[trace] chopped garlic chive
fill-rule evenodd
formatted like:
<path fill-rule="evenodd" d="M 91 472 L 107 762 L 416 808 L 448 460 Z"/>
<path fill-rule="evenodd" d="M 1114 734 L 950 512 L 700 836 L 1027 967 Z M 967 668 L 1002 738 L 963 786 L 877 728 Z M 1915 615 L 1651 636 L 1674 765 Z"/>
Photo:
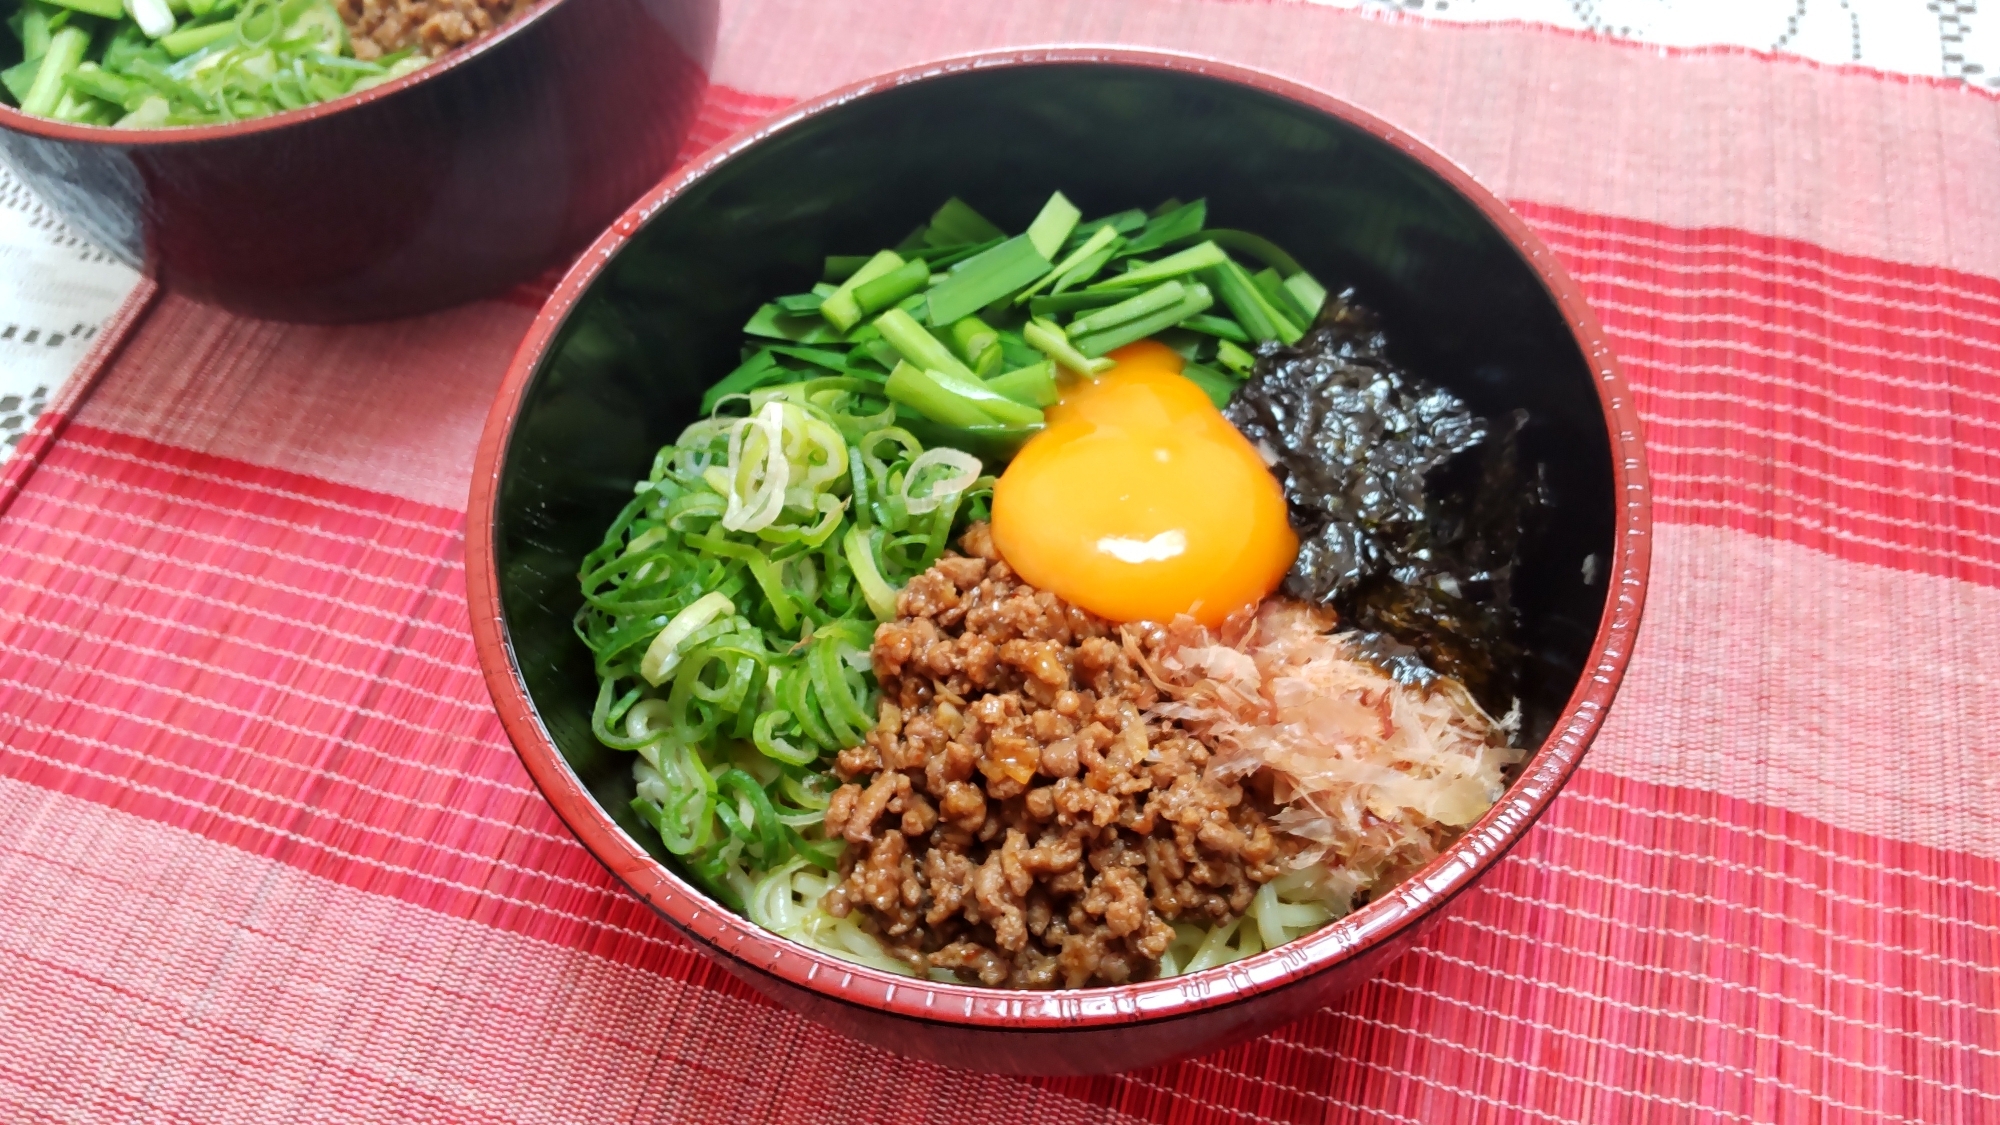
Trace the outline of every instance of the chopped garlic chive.
<path fill-rule="evenodd" d="M 998 332 L 976 316 L 970 316 L 955 322 L 949 331 L 951 345 L 956 353 L 971 369 L 974 374 L 983 378 L 995 371 L 1002 362 L 1003 358 Z"/>
<path fill-rule="evenodd" d="M 928 292 L 929 323 L 935 326 L 948 325 L 1010 295 L 1048 272 L 1052 265 L 1024 235 L 1008 239 L 993 248 L 965 261 L 941 283 Z"/>
<path fill-rule="evenodd" d="M 923 259 L 915 257 L 895 269 L 856 286 L 851 292 L 863 316 L 894 305 L 926 287 L 930 278 L 930 267 Z"/>
<path fill-rule="evenodd" d="M 1054 363 L 1045 361 L 1004 373 L 987 380 L 986 385 L 991 389 L 1014 401 L 1037 407 L 1045 408 L 1056 403 L 1060 396 L 1054 377 Z"/>
<path fill-rule="evenodd" d="M 159 38 L 159 45 L 176 58 L 182 58 L 222 40 L 235 31 L 234 22 L 226 22 L 178 29 Z"/>
<path fill-rule="evenodd" d="M 833 294 L 827 297 L 820 308 L 821 313 L 838 331 L 849 331 L 864 315 L 853 292 L 860 286 L 895 271 L 905 264 L 902 256 L 891 250 L 885 250 L 876 254 L 838 286 Z"/>
<path fill-rule="evenodd" d="M 1297 261 L 1279 247 L 1262 237 L 1245 231 L 1222 228 L 1212 228 L 1203 232 L 1204 237 L 1219 244 L 1226 249 L 1247 254 L 1278 270 L 1280 274 L 1288 277 L 1302 272 L 1302 268 Z"/>
<path fill-rule="evenodd" d="M 1116 255 L 1116 244 L 1100 249 L 1061 274 L 1050 292 L 1058 294 L 1089 281 Z"/>
<path fill-rule="evenodd" d="M 825 258 L 823 273 L 824 281 L 835 284 L 845 281 L 866 264 L 871 258 L 865 255 L 846 256 L 838 255 L 830 255 Z"/>
<path fill-rule="evenodd" d="M 1246 376 L 1254 369 L 1255 357 L 1248 352 L 1226 339 L 1221 339 L 1217 345 L 1217 360 L 1230 369 Z"/>
<path fill-rule="evenodd" d="M 953 426 L 966 427 L 995 425 L 996 419 L 971 400 L 947 390 L 934 377 L 904 361 L 888 376 L 884 390 L 889 399 L 931 420 Z"/>
<path fill-rule="evenodd" d="M 1310 322 L 1310 317 L 1288 290 L 1284 288 L 1283 280 L 1276 270 L 1268 267 L 1252 275 L 1252 280 L 1270 305 L 1295 324 L 1305 324 Z"/>
<path fill-rule="evenodd" d="M 1305 313 L 1308 323 L 1316 319 L 1326 300 L 1327 292 L 1310 274 L 1300 271 L 1284 279 L 1283 287 Z"/>
<path fill-rule="evenodd" d="M 50 116 L 67 89 L 65 79 L 79 64 L 91 37 L 81 28 L 66 26 L 52 34 L 47 52 L 42 56 L 31 87 L 21 101 L 21 112 L 37 116 Z"/>
<path fill-rule="evenodd" d="M 1108 227 L 1122 235 L 1138 230 L 1146 224 L 1147 216 L 1145 212 L 1137 208 L 1119 212 L 1100 218 L 1079 223 L 1071 239 L 1076 240 L 1079 234 L 1085 238 L 1093 236 L 1098 229 Z"/>
<path fill-rule="evenodd" d="M 1059 262 L 1038 281 L 1020 294 L 1014 301 L 1017 305 L 1030 299 L 1041 289 L 1052 282 L 1058 282 L 1058 290 L 1086 279 L 1110 259 L 1113 243 L 1120 237 L 1113 228 L 1107 225 L 1101 227 L 1072 252 Z M 1102 258 L 1081 277 L 1071 281 L 1071 273 L 1081 273 L 1084 263 L 1101 254 Z"/>
<path fill-rule="evenodd" d="M 1223 317 L 1205 314 L 1189 318 L 1181 323 L 1180 327 L 1238 343 L 1246 343 L 1252 338 L 1236 321 Z"/>
<path fill-rule="evenodd" d="M 1234 393 L 1237 383 L 1225 375 L 1201 364 L 1190 362 L 1183 367 L 1181 374 L 1199 387 L 1218 409 L 1227 406 Z"/>
<path fill-rule="evenodd" d="M 776 298 L 772 301 L 784 314 L 794 316 L 816 314 L 824 302 L 824 296 L 808 293 L 782 296 Z"/>
<path fill-rule="evenodd" d="M 970 369 L 955 356 L 948 347 L 914 318 L 908 311 L 898 308 L 886 311 L 873 322 L 876 328 L 903 358 L 921 370 L 939 370 L 971 380 L 976 378 Z"/>
<path fill-rule="evenodd" d="M 1152 283 L 1204 269 L 1223 265 L 1229 261 L 1225 252 L 1213 242 L 1205 242 L 1090 287 L 1094 289 L 1135 286 Z"/>
<path fill-rule="evenodd" d="M 1071 234 L 1082 213 L 1058 190 L 1050 198 L 1030 225 L 1025 236 L 1043 257 L 1053 261 Z"/>
<path fill-rule="evenodd" d="M 1187 287 L 1181 301 L 1172 307 L 1132 320 L 1086 336 L 1078 336 L 1073 341 L 1076 350 L 1086 356 L 1096 357 L 1174 326 L 1186 318 L 1203 312 L 1212 305 L 1214 298 L 1207 286 L 1197 283 Z"/>
<path fill-rule="evenodd" d="M 982 242 L 1005 237 L 1005 233 L 956 196 L 946 201 L 932 217 L 922 234 L 922 244 L 926 246 L 944 246 Z"/>
<path fill-rule="evenodd" d="M 1168 280 L 1140 294 L 1106 307 L 1079 316 L 1065 329 L 1072 338 L 1077 338 L 1153 314 L 1179 304 L 1187 292 L 1186 287 L 1176 280 Z"/>
<path fill-rule="evenodd" d="M 1043 317 L 1053 314 L 1108 307 L 1144 291 L 1138 288 L 1122 288 L 1049 295 L 1033 298 L 1028 305 L 1034 316 Z"/>
<path fill-rule="evenodd" d="M 123 0 L 49 0 L 57 7 L 66 8 L 89 15 L 112 20 L 123 18 L 127 13 L 126 6 Z M 167 15 L 168 27 L 171 28 L 173 18 L 170 11 Z M 148 31 L 149 37 L 157 38 L 159 33 Z M 137 3 L 132 14 L 138 20 Z"/>
<path fill-rule="evenodd" d="M 1122 252 L 1126 254 L 1145 253 L 1200 234 L 1206 219 L 1205 200 L 1197 200 L 1160 214 L 1150 220 L 1138 234 L 1134 235 Z"/>
<path fill-rule="evenodd" d="M 933 370 L 924 373 L 945 391 L 974 404 L 982 411 L 1004 425 L 1017 427 L 1039 425 L 1045 420 L 1039 408 L 1026 406 L 1006 397 L 977 378 L 964 378 L 950 373 Z"/>
<path fill-rule="evenodd" d="M 1088 357 L 1076 349 L 1059 326 L 1049 320 L 1033 319 L 1023 329 L 1023 336 L 1027 343 L 1041 351 L 1057 364 L 1085 377 L 1092 377 L 1114 366 L 1113 361 Z"/>
<path fill-rule="evenodd" d="M 724 396 L 744 393 L 785 376 L 788 371 L 778 364 L 772 348 L 764 347 L 759 349 L 748 359 L 706 391 L 700 405 L 701 414 L 705 416 L 711 414 Z"/>
<path fill-rule="evenodd" d="M 1276 340 L 1288 343 L 1294 342 L 1303 335 L 1303 331 L 1269 303 L 1242 266 L 1232 261 L 1225 261 L 1210 274 L 1216 281 L 1218 294 L 1233 316 L 1252 337 L 1260 341 Z"/>

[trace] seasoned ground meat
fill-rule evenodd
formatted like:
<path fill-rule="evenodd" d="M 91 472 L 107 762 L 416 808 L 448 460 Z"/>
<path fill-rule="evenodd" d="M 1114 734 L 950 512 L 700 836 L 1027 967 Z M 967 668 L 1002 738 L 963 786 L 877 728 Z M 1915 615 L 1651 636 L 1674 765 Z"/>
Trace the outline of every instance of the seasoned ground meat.
<path fill-rule="evenodd" d="M 432 58 L 483 35 L 532 5 L 535 0 L 335 0 L 339 13 L 349 29 L 352 49 L 357 59 L 373 59 L 404 48 L 414 48 Z"/>
<path fill-rule="evenodd" d="M 1281 874 L 1280 844 L 1267 824 L 1270 802 L 1236 784 L 1212 784 L 1201 777 L 1209 752 L 1185 730 L 1142 717 L 1160 698 L 1135 659 L 1160 639 L 1151 627 L 1113 625 L 1017 579 L 993 549 L 987 526 L 974 524 L 961 540 L 964 556 L 948 554 L 902 590 L 896 619 L 877 630 L 872 656 L 882 691 L 879 722 L 863 744 L 840 753 L 835 768 L 842 782 L 825 815 L 828 834 L 848 841 L 842 880 L 827 896 L 825 908 L 840 918 L 860 910 L 890 950 L 919 969 L 947 968 L 968 981 L 1028 988 L 1112 984 L 1151 977 L 1174 936 L 1171 922 L 1225 923 L 1246 909 L 1260 884 Z"/>

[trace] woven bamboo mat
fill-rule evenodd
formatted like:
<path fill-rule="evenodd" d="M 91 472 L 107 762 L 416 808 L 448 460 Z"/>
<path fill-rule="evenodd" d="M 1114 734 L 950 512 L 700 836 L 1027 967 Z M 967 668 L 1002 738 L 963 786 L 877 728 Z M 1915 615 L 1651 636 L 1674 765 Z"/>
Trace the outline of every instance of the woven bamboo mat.
<path fill-rule="evenodd" d="M 986 45 L 1110 41 L 1179 47 L 1273 70 L 1353 99 L 1434 143 L 1516 204 L 1578 278 L 1613 336 L 1637 394 L 1659 500 L 1654 592 L 1627 685 L 1583 771 L 1517 853 L 1413 953 L 1342 1003 L 1254 1043 L 1154 1071 L 1072 1082 L 981 1077 L 892 1059 L 755 998 L 635 905 L 566 834 L 519 768 L 484 695 L 467 630 L 461 545 L 472 446 L 497 378 L 534 310 L 533 293 L 395 324 L 328 330 L 239 321 L 167 294 L 130 306 L 88 399 L 49 412 L 0 494 L 0 1122 L 1174 1121 L 1973 1122 L 2000 1120 L 2000 702 L 2000 203 L 2000 99 L 1978 90 L 1730 52 L 1662 53 L 1534 28 L 1434 26 L 1287 4 L 759 0 L 732 5 L 698 146 L 789 102 L 874 70 Z"/>

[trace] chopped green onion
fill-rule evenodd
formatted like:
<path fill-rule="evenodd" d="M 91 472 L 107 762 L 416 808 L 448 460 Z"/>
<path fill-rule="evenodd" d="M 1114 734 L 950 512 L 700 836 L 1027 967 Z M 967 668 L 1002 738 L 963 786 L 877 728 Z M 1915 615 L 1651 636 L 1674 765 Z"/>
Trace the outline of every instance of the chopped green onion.
<path fill-rule="evenodd" d="M 928 514 L 961 494 L 979 478 L 982 468 L 979 459 L 963 451 L 946 447 L 934 447 L 925 451 L 912 461 L 905 474 L 901 495 L 906 510 L 914 515 Z M 926 470 L 941 466 L 951 471 L 947 475 L 928 482 L 921 494 L 915 491 Z"/>
<path fill-rule="evenodd" d="M 718 618 L 735 613 L 735 606 L 727 596 L 719 592 L 711 592 L 698 599 L 676 615 L 648 646 L 640 666 L 640 673 L 649 682 L 657 687 L 677 668 L 681 655 L 680 648 L 692 634 Z"/>
<path fill-rule="evenodd" d="M 844 554 L 857 579 L 868 605 L 878 620 L 890 621 L 896 616 L 896 593 L 882 577 L 869 544 L 868 534 L 857 526 L 848 531 L 843 541 Z"/>
<path fill-rule="evenodd" d="M 1086 356 L 1101 356 L 1110 351 L 1153 335 L 1209 308 L 1215 299 L 1207 286 L 1197 283 L 1187 287 L 1185 294 L 1176 305 L 1086 336 L 1076 337 L 1073 342 L 1077 351 Z"/>
<path fill-rule="evenodd" d="M 1025 236 L 1041 256 L 1052 261 L 1068 239 L 1082 213 L 1058 190 L 1050 198 L 1030 225 Z"/>
<path fill-rule="evenodd" d="M 1050 269 L 1051 264 L 1024 235 L 1008 239 L 991 249 L 969 259 L 928 292 L 929 323 L 935 326 L 948 325 L 1010 295 L 1015 291 L 1039 278 Z"/>
<path fill-rule="evenodd" d="M 278 39 L 283 30 L 283 20 L 276 0 L 246 0 L 235 18 L 238 33 L 244 43 L 254 47 L 267 47 Z"/>

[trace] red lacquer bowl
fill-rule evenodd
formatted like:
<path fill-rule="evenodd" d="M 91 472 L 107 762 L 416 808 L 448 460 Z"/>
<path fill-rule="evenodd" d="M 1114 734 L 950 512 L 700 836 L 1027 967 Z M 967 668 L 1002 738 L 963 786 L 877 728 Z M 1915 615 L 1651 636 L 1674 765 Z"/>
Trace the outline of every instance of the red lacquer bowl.
<path fill-rule="evenodd" d="M 480 445 L 467 525 L 471 617 L 484 672 L 506 728 L 537 783 L 587 848 L 682 933 L 775 1001 L 871 1043 L 954 1066 L 1024 1073 L 1094 1073 L 1146 1065 L 1250 1037 L 1319 1007 L 1382 969 L 1520 840 L 1577 766 L 1619 684 L 1640 618 L 1648 568 L 1649 501 L 1634 409 L 1609 348 L 1574 284 L 1520 219 L 1465 173 L 1400 130 L 1334 98 L 1260 74 L 1200 59 L 1118 49 L 992 53 L 887 75 L 801 106 L 715 149 L 658 187 L 597 242 L 542 311 L 505 378 Z M 1528 660 L 1522 704 L 1535 751 L 1504 799 L 1432 865 L 1347 918 L 1286 946 L 1220 969 L 1145 984 L 1053 993 L 1022 993 L 916 981 L 861 968 L 774 936 L 709 900 L 656 855 L 657 844 L 629 813 L 631 758 L 596 745 L 587 721 L 596 687 L 588 654 L 571 632 L 579 566 L 663 444 L 692 419 L 701 390 L 735 363 L 740 325 L 767 294 L 800 291 L 817 278 L 821 256 L 890 245 L 953 192 L 1013 230 L 1057 187 L 1091 213 L 1205 195 L 1213 225 L 1254 229 L 1286 247 L 1331 288 L 1352 284 L 1380 312 L 1410 367 L 1464 395 L 1480 412 L 1529 411 L 1523 446 L 1545 465 L 1553 518 L 1516 575 Z"/>
<path fill-rule="evenodd" d="M 400 80 L 326 103 L 236 124 L 144 130 L 69 125 L 0 107 L 0 158 L 81 234 L 176 291 L 252 316 L 309 321 L 375 320 L 441 308 L 495 292 L 559 267 L 667 170 L 700 105 L 716 33 L 716 0 L 545 0 L 500 31 Z"/>

